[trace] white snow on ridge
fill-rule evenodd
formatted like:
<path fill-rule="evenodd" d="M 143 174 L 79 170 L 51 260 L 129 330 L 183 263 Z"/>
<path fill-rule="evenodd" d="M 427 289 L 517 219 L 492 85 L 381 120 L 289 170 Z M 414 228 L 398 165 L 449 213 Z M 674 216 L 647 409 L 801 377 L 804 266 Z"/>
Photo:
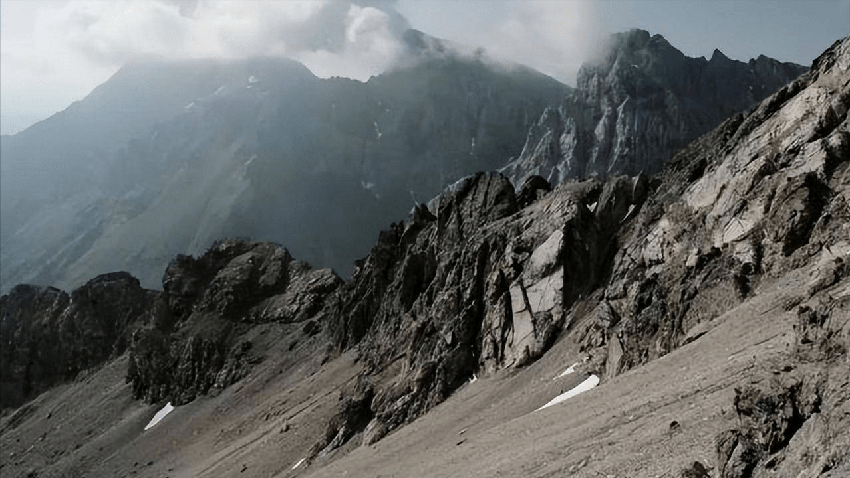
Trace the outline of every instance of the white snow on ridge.
<path fill-rule="evenodd" d="M 149 423 L 145 426 L 144 430 L 148 430 L 157 424 L 167 415 L 175 409 L 169 401 L 163 408 L 156 413 Z"/>
<path fill-rule="evenodd" d="M 303 458 L 293 465 L 291 469 L 294 470 L 300 466 L 305 460 L 307 458 Z"/>
<path fill-rule="evenodd" d="M 598 376 L 594 375 L 591 375 L 577 386 L 570 390 L 557 396 L 547 403 L 536 410 L 538 411 L 562 402 L 579 394 L 595 388 L 599 384 L 600 380 Z"/>
<path fill-rule="evenodd" d="M 194 100 L 184 107 L 184 109 L 188 109 L 192 108 L 195 104 Z"/>

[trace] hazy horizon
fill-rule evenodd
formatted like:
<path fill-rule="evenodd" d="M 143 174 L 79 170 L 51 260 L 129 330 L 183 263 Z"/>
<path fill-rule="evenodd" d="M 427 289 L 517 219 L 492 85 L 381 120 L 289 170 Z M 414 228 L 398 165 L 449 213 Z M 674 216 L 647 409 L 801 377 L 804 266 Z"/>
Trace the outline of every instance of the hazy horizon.
<path fill-rule="evenodd" d="M 1 0 L 2 67 L 0 73 L 0 125 L 4 134 L 15 133 L 85 97 L 93 88 L 105 81 L 127 61 L 145 55 L 179 58 L 211 57 L 234 58 L 261 55 L 289 57 L 302 62 L 319 77 L 340 76 L 364 80 L 389 68 L 400 52 L 400 35 L 408 28 L 475 48 L 482 47 L 495 58 L 525 64 L 572 86 L 579 66 L 607 35 L 637 27 L 662 35 L 686 55 L 710 57 L 715 47 L 731 58 L 745 61 L 760 55 L 807 65 L 834 41 L 850 33 L 850 0 L 781 1 L 765 0 L 707 2 L 660 0 L 566 0 L 556 1 L 408 0 L 300 1 L 238 2 L 199 0 L 143 0 L 106 2 Z M 790 34 L 795 28 L 807 34 Z"/>

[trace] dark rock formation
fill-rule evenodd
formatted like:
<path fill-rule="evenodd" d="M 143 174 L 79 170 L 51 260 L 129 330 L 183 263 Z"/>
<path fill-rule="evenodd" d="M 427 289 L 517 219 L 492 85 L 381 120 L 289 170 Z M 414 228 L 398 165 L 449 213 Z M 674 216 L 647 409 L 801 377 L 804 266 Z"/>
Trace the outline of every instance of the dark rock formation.
<path fill-rule="evenodd" d="M 135 396 L 151 402 L 168 399 L 177 404 L 186 403 L 214 388 L 224 388 L 244 376 L 253 360 L 259 360 L 250 340 L 243 335 L 255 324 L 270 322 L 313 324 L 302 329 L 309 335 L 315 333 L 316 321 L 324 322 L 318 314 L 326 296 L 340 285 L 341 280 L 329 269 L 311 270 L 307 264 L 294 261 L 287 250 L 273 244 L 229 240 L 216 243 L 201 257 L 179 256 L 170 264 L 163 279 L 164 293 L 172 319 L 136 330 L 132 337 L 127 380 L 132 382 Z"/>
<path fill-rule="evenodd" d="M 474 374 L 527 365 L 545 353 L 569 323 L 569 307 L 592 289 L 602 277 L 599 269 L 607 256 L 615 228 L 633 211 L 638 210 L 647 193 L 646 178 L 618 178 L 602 188 L 602 205 L 594 215 L 585 204 L 601 185 L 594 183 L 565 185 L 545 195 L 527 194 L 524 202 L 533 201 L 520 210 L 513 185 L 498 173 L 483 173 L 463 179 L 429 204 L 430 209 L 421 206 L 412 213 L 411 221 L 382 232 L 370 255 L 359 265 L 352 280 L 341 288 L 325 313 L 335 321 L 330 327 L 340 348 L 358 346 L 376 393 L 370 404 L 374 417 L 361 438 L 368 444 L 435 407 Z M 526 190 L 546 191 L 548 184 L 539 180 Z M 330 442 L 320 444 L 325 450 Z"/>
<path fill-rule="evenodd" d="M 0 408 L 17 407 L 27 400 L 62 381 L 72 379 L 80 372 L 124 353 L 133 328 L 154 317 L 159 293 L 142 289 L 138 280 L 124 271 L 98 276 L 70 294 L 54 288 L 20 285 L 0 299 L 0 373 L 2 388 L 0 395 Z"/>
<path fill-rule="evenodd" d="M 759 385 L 737 389 L 733 405 L 738 417 L 739 427 L 721 433 L 716 440 L 716 459 L 718 476 L 722 478 L 744 478 L 768 476 L 800 476 L 803 472 L 810 476 L 839 477 L 850 471 L 850 438 L 838 430 L 846 430 L 849 424 L 850 394 L 846 387 L 850 374 L 846 364 L 850 333 L 850 299 L 846 295 L 838 301 L 827 295 L 814 298 L 818 311 L 803 305 L 798 310 L 799 322 L 796 331 L 794 355 L 788 358 L 796 363 L 773 372 L 774 377 L 760 381 Z"/>
<path fill-rule="evenodd" d="M 230 240 L 217 242 L 203 257 L 178 256 L 169 266 L 163 279 L 164 293 L 141 289 L 138 280 L 123 272 L 100 275 L 69 295 L 57 289 L 20 285 L 0 300 L 0 376 L 2 380 L 2 408 L 15 407 L 53 385 L 72 378 L 79 372 L 130 351 L 128 376 L 137 397 L 153 402 L 166 399 L 178 404 L 185 403 L 215 387 L 222 388 L 241 378 L 253 362 L 263 359 L 246 334 L 255 325 L 270 322 L 298 325 L 297 333 L 311 336 L 320 332 L 327 321 L 321 314 L 325 298 L 341 284 L 341 279 L 328 269 L 313 270 L 305 263 L 294 261 L 287 250 L 273 244 Z"/>
<path fill-rule="evenodd" d="M 312 447 L 309 455 L 310 459 L 329 453 L 347 442 L 356 434 L 364 431 L 369 424 L 373 416 L 371 406 L 374 395 L 374 389 L 365 377 L 361 376 L 354 386 L 340 392 L 338 413 L 329 421 L 324 437 Z"/>
<path fill-rule="evenodd" d="M 584 65 L 578 73 L 577 86 L 558 107 L 549 107 L 530 130 L 522 153 L 502 170 L 517 185 L 532 175 L 541 175 L 554 185 L 568 179 L 597 175 L 604 178 L 614 174 L 654 174 L 661 171 L 674 153 L 733 114 L 747 110 L 804 72 L 805 67 L 760 56 L 746 63 L 730 59 L 716 49 L 711 59 L 686 57 L 659 35 L 652 36 L 641 29 L 611 36 L 609 46 L 601 57 Z"/>

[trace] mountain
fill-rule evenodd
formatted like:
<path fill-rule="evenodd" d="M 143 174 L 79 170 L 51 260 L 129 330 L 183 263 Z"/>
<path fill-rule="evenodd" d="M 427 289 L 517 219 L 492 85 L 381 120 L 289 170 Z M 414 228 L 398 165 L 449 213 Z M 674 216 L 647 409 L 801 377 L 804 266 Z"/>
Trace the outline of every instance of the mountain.
<path fill-rule="evenodd" d="M 4 390 L 57 386 L 16 396 L 27 402 L 0 418 L 3 473 L 22 476 L 448 476 L 660 476 L 744 478 L 776 476 L 844 477 L 850 473 L 850 266 L 850 40 L 847 36 L 818 57 L 808 71 L 744 114 L 736 114 L 677 153 L 660 174 L 564 181 L 554 188 L 537 176 L 518 189 L 500 173 L 478 173 L 455 182 L 433 201 L 414 207 L 408 220 L 384 230 L 348 281 L 298 261 L 281 245 L 240 240 L 219 241 L 198 257 L 178 255 L 165 270 L 162 291 L 145 291 L 126 273 L 98 277 L 68 296 L 56 290 L 19 286 L 0 300 L 1 367 Z M 51 362 L 79 365 L 50 382 L 38 354 L 55 347 Z M 86 362 L 74 344 L 95 343 L 99 353 Z"/>
<path fill-rule="evenodd" d="M 128 64 L 84 99 L 56 115 L 2 141 L 2 289 L 21 282 L 72 288 L 97 274 L 123 268 L 135 274 L 146 288 L 158 287 L 163 268 L 176 253 L 201 253 L 219 237 L 249 237 L 286 243 L 299 258 L 349 274 L 354 260 L 368 253 L 374 232 L 407 213 L 419 201 L 429 200 L 455 179 L 481 169 L 493 169 L 520 150 L 525 131 L 546 105 L 561 99 L 569 87 L 527 68 L 498 65 L 480 52 L 462 53 L 449 44 L 412 30 L 405 35 L 411 60 L 364 83 L 340 78 L 320 79 L 294 61 L 266 58 L 232 61 L 195 60 L 186 62 L 151 61 Z"/>
<path fill-rule="evenodd" d="M 577 76 L 577 87 L 556 106 L 548 108 L 529 132 L 521 154 L 501 170 L 518 186 L 532 175 L 541 175 L 553 184 L 566 180 L 594 176 L 603 178 L 618 174 L 654 174 L 662 170 L 674 153 L 733 114 L 747 110 L 804 72 L 804 67 L 791 63 L 784 63 L 762 56 L 745 63 L 730 59 L 717 49 L 710 59 L 687 57 L 660 35 L 651 35 L 646 31 L 638 29 L 612 35 L 602 55 L 582 66 Z"/>

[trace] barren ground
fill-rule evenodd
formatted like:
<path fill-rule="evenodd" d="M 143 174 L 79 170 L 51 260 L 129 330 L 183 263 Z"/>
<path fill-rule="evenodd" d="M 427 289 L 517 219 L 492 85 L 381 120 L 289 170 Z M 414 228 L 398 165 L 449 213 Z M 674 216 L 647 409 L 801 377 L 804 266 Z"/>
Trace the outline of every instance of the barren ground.
<path fill-rule="evenodd" d="M 575 373 L 555 379 L 562 371 L 585 357 L 570 339 L 561 340 L 542 359 L 523 369 L 503 372 L 468 383 L 430 413 L 371 446 L 358 446 L 358 438 L 339 450 L 293 469 L 324 431 L 324 425 L 336 409 L 340 388 L 361 370 L 352 351 L 328 362 L 317 339 L 288 347 L 282 326 L 269 325 L 258 332 L 270 347 L 263 361 L 242 381 L 218 393 L 179 407 L 148 432 L 142 429 L 164 404 L 148 405 L 132 399 L 130 386 L 125 383 L 126 356 L 78 378 L 76 382 L 56 387 L 0 422 L 1 476 L 213 477 L 218 476 L 265 477 L 307 476 L 316 477 L 488 477 L 499 476 L 652 477 L 675 476 L 695 460 L 714 467 L 714 436 L 737 424 L 732 405 L 735 387 L 766 380 L 783 380 L 785 365 L 793 365 L 794 373 L 805 373 L 805 364 L 797 364 L 790 355 L 797 306 L 805 296 L 809 271 L 802 269 L 760 286 L 752 298 L 713 321 L 706 335 L 664 357 L 604 382 L 596 388 L 541 411 L 534 411 L 560 393 L 575 386 L 587 376 L 579 365 Z M 850 294 L 850 281 L 844 280 L 825 292 L 836 298 Z"/>

